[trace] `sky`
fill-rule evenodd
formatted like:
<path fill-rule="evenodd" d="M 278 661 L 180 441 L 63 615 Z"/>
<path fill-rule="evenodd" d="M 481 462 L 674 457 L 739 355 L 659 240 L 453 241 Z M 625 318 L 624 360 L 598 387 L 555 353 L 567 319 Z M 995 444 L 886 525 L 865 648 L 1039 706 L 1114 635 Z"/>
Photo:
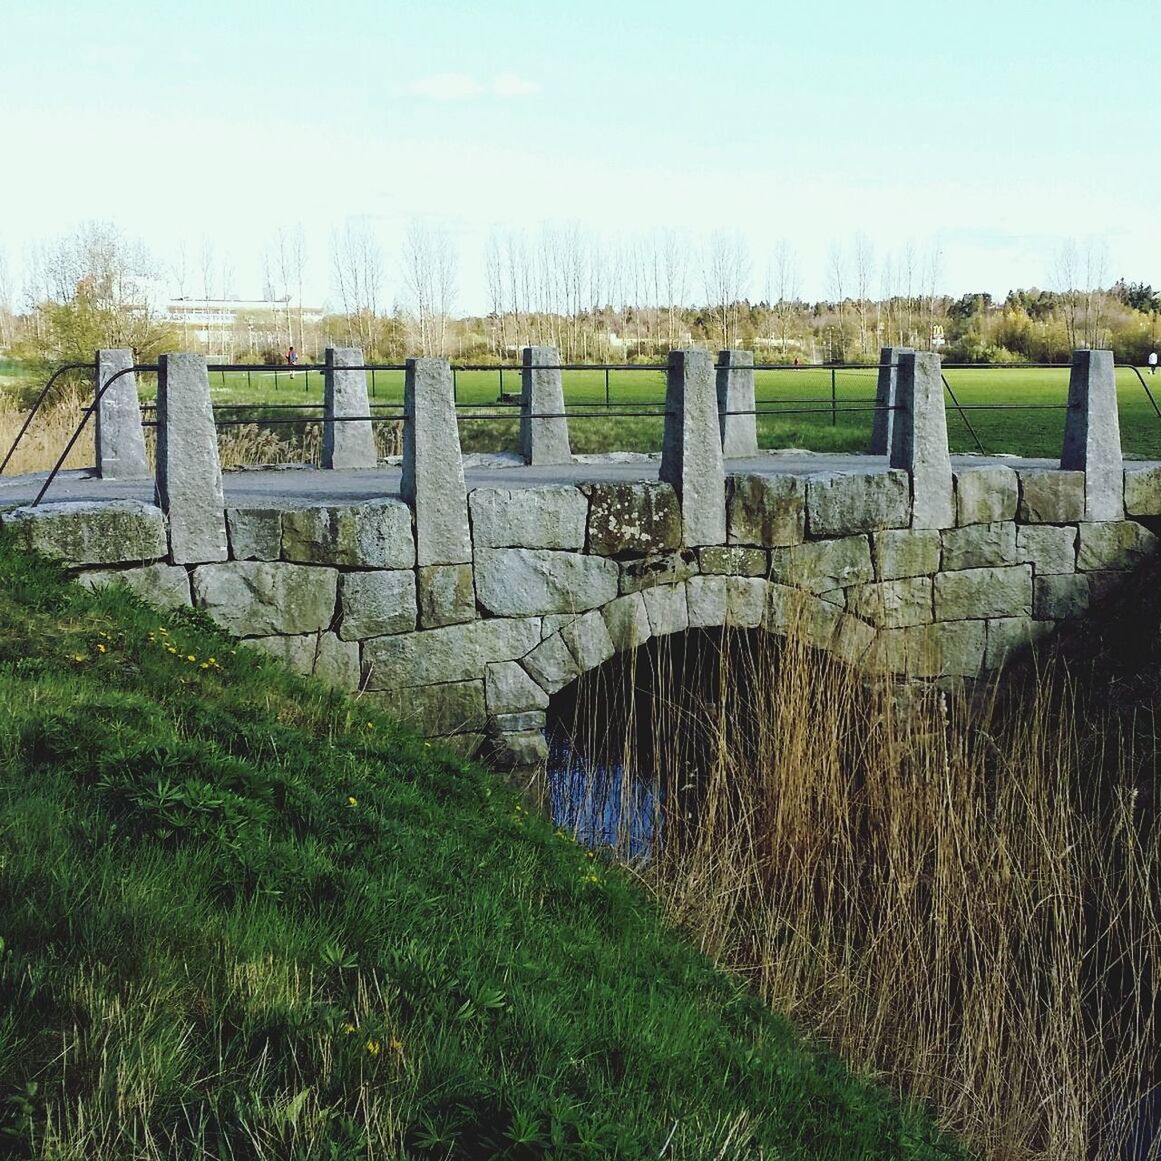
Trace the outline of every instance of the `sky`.
<path fill-rule="evenodd" d="M 704 247 L 717 234 L 740 235 L 750 256 L 749 297 L 764 298 L 769 257 L 784 242 L 797 256 L 799 294 L 811 300 L 829 294 L 834 253 L 849 263 L 859 234 L 874 252 L 876 294 L 887 262 L 897 269 L 907 246 L 950 294 L 1053 285 L 1064 245 L 1095 255 L 1105 285 L 1119 277 L 1161 285 L 1161 5 L 1141 0 L 974 0 L 970 3 L 743 0 L 589 0 L 585 3 L 358 0 L 198 0 L 187 5 L 138 0 L 0 0 L 0 250 L 16 283 L 30 246 L 69 234 L 85 221 L 106 221 L 147 246 L 176 294 L 181 253 L 195 269 L 208 242 L 225 291 L 250 299 L 263 295 L 262 254 L 280 230 L 302 230 L 307 245 L 306 298 L 334 305 L 331 238 L 349 222 L 373 232 L 384 254 L 384 299 L 405 298 L 400 252 L 413 222 L 447 232 L 458 254 L 456 313 L 487 309 L 483 254 L 490 233 L 575 227 L 612 245 L 662 229 L 676 232 L 691 248 L 689 300 L 700 301 Z"/>

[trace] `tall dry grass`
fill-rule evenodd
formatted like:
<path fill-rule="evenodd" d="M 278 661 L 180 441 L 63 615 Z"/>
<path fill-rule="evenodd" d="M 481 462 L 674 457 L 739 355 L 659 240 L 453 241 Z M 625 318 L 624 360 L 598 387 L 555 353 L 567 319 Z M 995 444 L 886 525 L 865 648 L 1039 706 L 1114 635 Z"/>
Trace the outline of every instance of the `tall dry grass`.
<path fill-rule="evenodd" d="M 1128 737 L 1103 737 L 1065 674 L 1048 671 L 1016 706 L 992 690 L 970 696 L 873 680 L 801 644 L 749 639 L 720 643 L 707 660 L 663 645 L 613 677 L 585 681 L 572 723 L 577 750 L 595 759 L 568 792 L 607 820 L 619 813 L 623 849 L 633 845 L 628 811 L 645 803 L 658 837 L 639 872 L 673 920 L 694 934 L 707 953 L 750 978 L 770 1004 L 834 1047 L 846 1060 L 930 1105 L 941 1122 L 987 1159 L 1080 1161 L 1161 1156 L 1161 1136 L 1141 1126 L 1142 1110 L 1160 1083 L 1155 982 L 1161 958 L 1161 828 L 1140 808 L 1150 788 L 1136 785 L 1138 758 Z M 608 779 L 618 765 L 629 777 Z"/>
<path fill-rule="evenodd" d="M 219 458 L 223 469 L 292 464 L 320 465 L 322 446 L 322 425 L 318 422 L 305 422 L 300 433 L 283 436 L 257 423 L 219 428 L 218 435 Z M 42 409 L 33 420 L 5 471 L 7 475 L 48 471 L 55 465 L 91 401 L 91 387 L 76 387 Z M 11 397 L 0 394 L 0 457 L 6 455 L 28 415 Z M 379 459 L 402 454 L 402 422 L 376 423 L 374 430 Z M 95 458 L 93 429 L 91 419 L 63 466 L 68 469 L 92 468 Z M 146 428 L 146 445 L 151 466 L 154 462 L 155 444 L 154 428 Z"/>

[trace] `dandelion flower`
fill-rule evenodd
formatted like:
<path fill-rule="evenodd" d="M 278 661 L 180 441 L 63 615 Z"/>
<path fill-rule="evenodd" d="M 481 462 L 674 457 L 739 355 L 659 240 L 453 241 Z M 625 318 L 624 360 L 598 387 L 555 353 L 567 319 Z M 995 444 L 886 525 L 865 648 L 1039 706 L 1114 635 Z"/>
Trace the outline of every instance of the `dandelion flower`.
<path fill-rule="evenodd" d="M 381 1048 L 380 1041 L 372 1039 L 367 1042 L 366 1047 L 366 1051 L 373 1056 L 377 1056 L 380 1052 Z"/>
<path fill-rule="evenodd" d="M 107 646 L 103 643 L 97 643 L 96 648 L 99 653 L 104 654 L 108 652 Z"/>
<path fill-rule="evenodd" d="M 356 807 L 358 803 L 357 799 L 353 796 L 348 796 L 347 801 L 348 807 Z"/>
<path fill-rule="evenodd" d="M 349 1022 L 344 1022 L 341 1026 L 341 1031 L 346 1035 L 353 1035 L 357 1030 L 356 1026 Z"/>

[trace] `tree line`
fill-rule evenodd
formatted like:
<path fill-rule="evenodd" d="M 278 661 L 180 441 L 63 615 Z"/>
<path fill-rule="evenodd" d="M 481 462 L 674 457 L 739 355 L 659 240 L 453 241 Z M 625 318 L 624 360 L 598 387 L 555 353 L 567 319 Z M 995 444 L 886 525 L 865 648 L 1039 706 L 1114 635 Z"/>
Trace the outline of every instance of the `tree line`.
<path fill-rule="evenodd" d="M 722 231 L 697 248 L 675 231 L 656 230 L 613 245 L 576 225 L 492 232 L 482 255 L 487 309 L 481 313 L 456 312 L 458 259 L 451 236 L 441 227 L 415 222 L 406 233 L 390 284 L 385 256 L 372 228 L 353 219 L 332 234 L 328 259 L 333 290 L 331 309 L 315 314 L 303 310 L 303 287 L 309 282 L 307 246 L 301 229 L 279 229 L 262 248 L 263 297 L 274 309 L 239 311 L 198 338 L 186 322 L 168 318 L 156 288 L 164 284 L 177 298 L 234 299 L 236 279 L 228 261 L 208 241 L 192 256 L 183 245 L 167 266 L 108 223 L 87 223 L 72 234 L 29 251 L 19 300 L 0 248 L 0 354 L 43 363 L 87 360 L 98 346 L 132 347 L 143 360 L 166 350 L 201 348 L 229 361 L 278 361 L 291 344 L 308 360 L 330 345 L 360 345 L 370 359 L 393 362 L 415 353 L 486 362 L 511 361 L 525 344 L 553 344 L 569 362 L 652 361 L 685 344 L 753 349 L 757 362 L 843 363 L 876 361 L 881 345 L 936 349 L 950 362 L 1063 362 L 1077 346 L 1111 347 L 1120 361 L 1143 363 L 1157 343 L 1161 295 L 1147 283 L 1105 279 L 1100 248 L 1065 245 L 1056 255 L 1051 289 L 1017 288 L 999 300 L 982 291 L 950 296 L 937 289 L 942 280 L 939 251 L 909 248 L 879 260 L 865 235 L 831 247 L 827 257 L 826 297 L 811 302 L 800 295 L 801 263 L 790 242 L 782 242 L 758 265 L 741 235 Z"/>

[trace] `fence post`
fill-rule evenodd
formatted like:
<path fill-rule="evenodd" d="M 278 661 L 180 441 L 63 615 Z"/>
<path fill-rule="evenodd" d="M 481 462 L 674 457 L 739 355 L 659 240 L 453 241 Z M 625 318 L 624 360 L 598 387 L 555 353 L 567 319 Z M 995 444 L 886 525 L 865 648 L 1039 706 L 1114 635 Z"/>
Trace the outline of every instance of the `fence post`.
<path fill-rule="evenodd" d="M 725 475 L 712 362 L 708 351 L 682 348 L 668 354 L 665 425 L 662 458 L 658 478 L 673 485 L 681 500 L 684 542 L 687 547 L 718 545 L 726 542 Z"/>
<path fill-rule="evenodd" d="M 900 353 L 897 370 L 896 391 L 897 410 L 893 424 L 889 467 L 906 469 L 912 477 L 912 528 L 939 529 L 954 527 L 955 515 L 940 358 L 933 352 L 904 351 Z"/>
<path fill-rule="evenodd" d="M 550 345 L 522 348 L 521 447 L 524 463 L 534 465 L 566 464 L 572 461 L 568 424 L 565 411 L 559 351 Z M 535 418 L 548 415 L 554 418 Z"/>
<path fill-rule="evenodd" d="M 1066 421 L 1060 467 L 1064 470 L 1085 471 L 1085 521 L 1114 521 L 1124 519 L 1124 482 L 1113 352 L 1106 350 L 1075 350 L 1072 356 Z"/>
<path fill-rule="evenodd" d="M 748 350 L 720 350 L 716 377 L 717 401 L 723 457 L 754 456 L 758 451 L 755 408 L 755 381 L 753 353 Z"/>
<path fill-rule="evenodd" d="M 418 566 L 470 564 L 472 557 L 467 500 L 450 365 L 445 359 L 427 357 L 406 359 L 404 394 L 405 425 L 401 491 L 403 498 L 414 507 Z"/>
<path fill-rule="evenodd" d="M 158 503 L 168 518 L 172 562 L 178 564 L 223 561 L 228 555 L 221 472 L 205 356 L 198 353 L 163 354 L 159 361 L 157 411 L 157 455 L 156 486 Z"/>
<path fill-rule="evenodd" d="M 873 416 L 870 455 L 890 455 L 891 437 L 893 424 L 899 356 L 913 350 L 905 347 L 881 347 L 875 403 L 876 409 Z"/>
<path fill-rule="evenodd" d="M 138 479 L 151 477 L 151 473 L 147 456 L 135 373 L 129 369 L 134 365 L 133 352 L 127 349 L 103 349 L 96 352 L 96 393 L 100 392 L 113 376 L 127 370 L 102 394 L 94 416 L 95 426 L 96 470 L 101 479 Z"/>
<path fill-rule="evenodd" d="M 373 468 L 378 463 L 373 429 L 369 418 L 369 405 L 363 351 L 359 348 L 343 348 L 326 348 L 324 358 L 323 438 L 321 464 L 324 469 L 344 469 Z"/>
<path fill-rule="evenodd" d="M 830 374 L 831 382 L 831 421 L 832 427 L 837 425 L 837 403 L 836 380 L 836 370 L 832 365 Z"/>

